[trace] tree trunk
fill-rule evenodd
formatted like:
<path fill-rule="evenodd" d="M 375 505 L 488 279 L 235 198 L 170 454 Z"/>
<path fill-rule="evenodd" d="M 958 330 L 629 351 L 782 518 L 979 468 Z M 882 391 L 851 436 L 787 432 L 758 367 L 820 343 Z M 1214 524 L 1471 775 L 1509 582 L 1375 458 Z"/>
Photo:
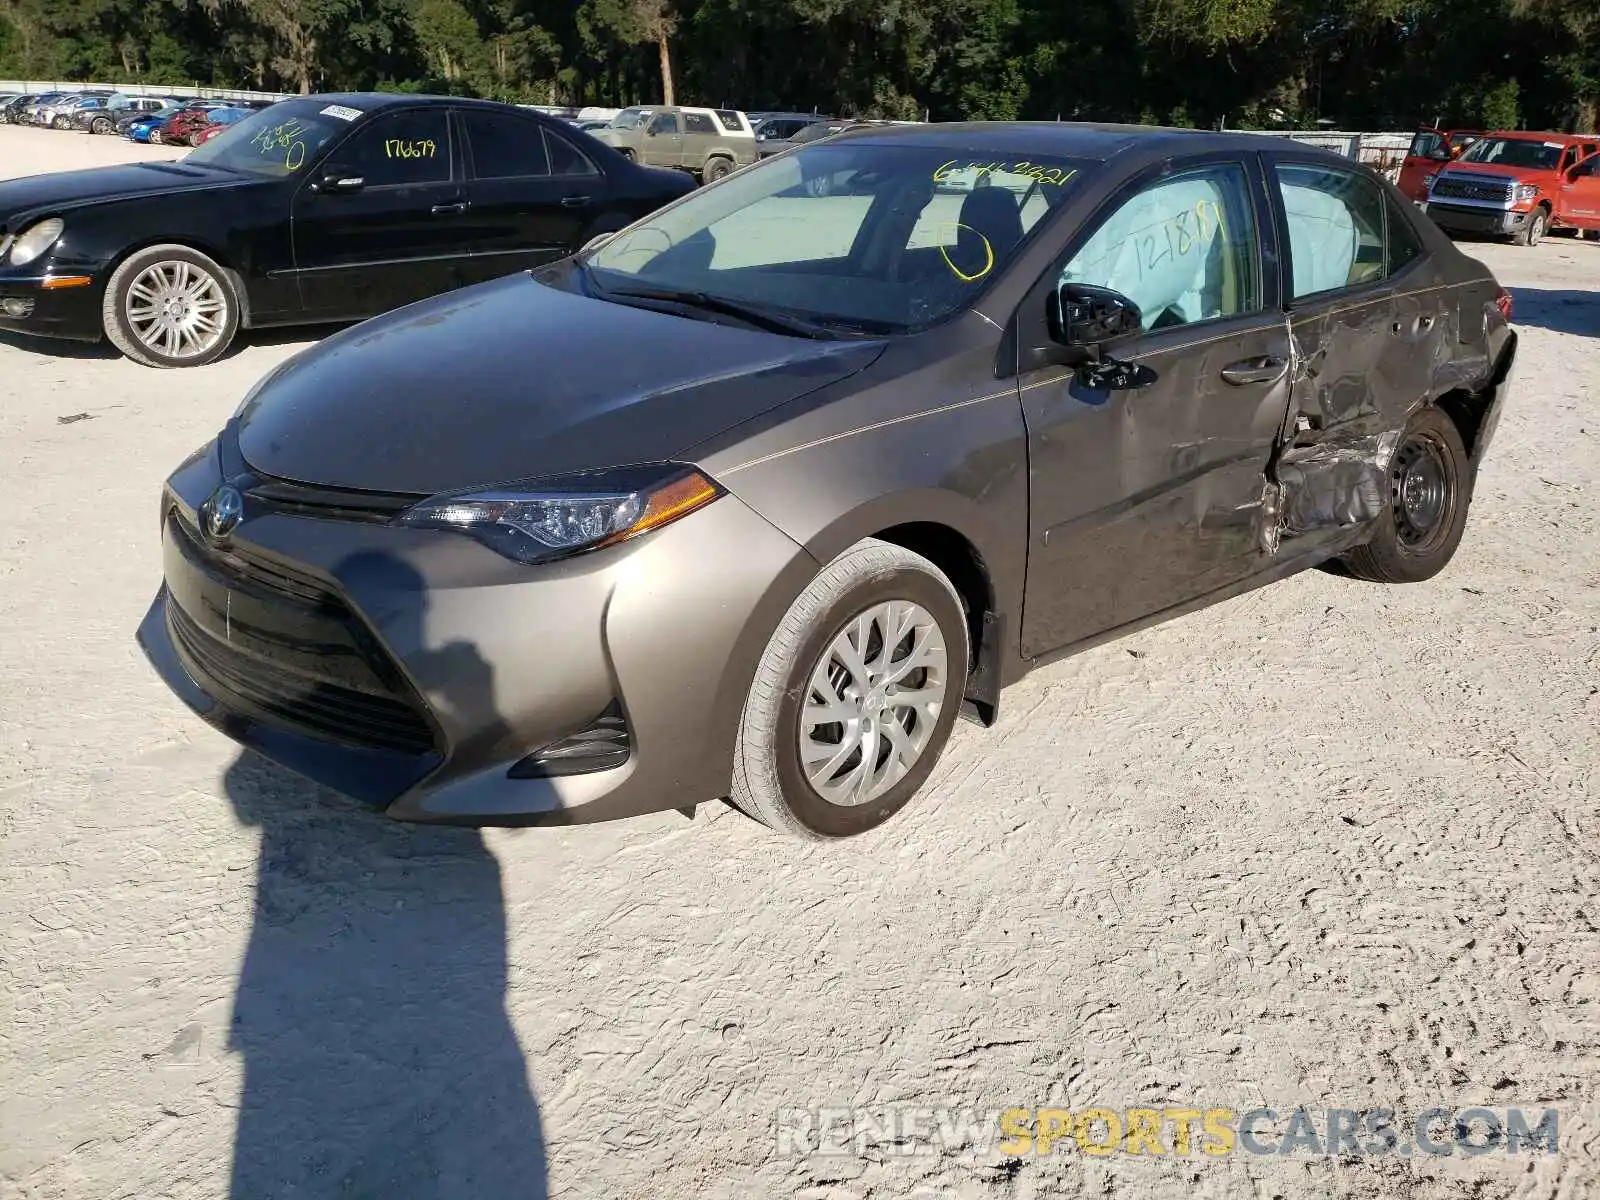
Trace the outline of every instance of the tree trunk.
<path fill-rule="evenodd" d="M 663 104 L 667 106 L 676 104 L 675 97 L 668 37 L 666 31 L 662 30 L 658 35 L 658 44 L 663 96 Z"/>

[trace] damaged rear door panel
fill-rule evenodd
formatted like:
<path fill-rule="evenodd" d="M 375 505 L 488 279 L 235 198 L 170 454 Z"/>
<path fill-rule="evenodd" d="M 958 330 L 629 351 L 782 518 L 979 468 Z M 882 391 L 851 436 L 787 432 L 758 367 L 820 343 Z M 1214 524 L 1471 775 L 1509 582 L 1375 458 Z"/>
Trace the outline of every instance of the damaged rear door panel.
<path fill-rule="evenodd" d="M 1290 258 L 1284 269 L 1285 317 L 1291 356 L 1287 407 L 1268 479 L 1266 505 L 1277 517 L 1266 524 L 1262 549 L 1269 554 L 1298 554 L 1324 543 L 1348 542 L 1353 533 L 1374 523 L 1390 503 L 1389 468 L 1411 413 L 1437 393 L 1435 379 L 1458 353 L 1458 319 L 1450 287 L 1409 228 L 1389 223 L 1403 221 L 1377 183 L 1363 174 L 1287 157 L 1270 164 L 1267 174 Z"/>

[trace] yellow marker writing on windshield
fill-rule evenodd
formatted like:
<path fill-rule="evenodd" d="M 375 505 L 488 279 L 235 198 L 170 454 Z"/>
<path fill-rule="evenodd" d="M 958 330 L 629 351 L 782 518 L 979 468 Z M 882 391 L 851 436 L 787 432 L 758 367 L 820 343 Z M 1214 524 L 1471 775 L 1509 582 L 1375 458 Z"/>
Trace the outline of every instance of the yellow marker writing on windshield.
<path fill-rule="evenodd" d="M 995 257 L 990 240 L 979 231 L 962 223 L 954 223 L 950 227 L 957 231 L 957 239 L 961 229 L 965 229 L 981 240 L 986 254 L 986 262 L 980 270 L 973 274 L 966 274 L 952 262 L 942 239 L 938 248 L 948 269 L 962 282 L 971 283 L 983 278 L 994 267 Z"/>

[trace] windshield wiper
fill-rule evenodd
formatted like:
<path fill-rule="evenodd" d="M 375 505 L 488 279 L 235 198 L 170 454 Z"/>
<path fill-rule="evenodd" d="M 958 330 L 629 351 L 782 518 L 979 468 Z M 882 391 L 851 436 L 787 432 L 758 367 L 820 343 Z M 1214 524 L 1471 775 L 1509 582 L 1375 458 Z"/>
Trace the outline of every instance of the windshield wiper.
<path fill-rule="evenodd" d="M 600 288 L 597 284 L 596 289 L 602 297 L 645 300 L 679 305 L 689 308 L 732 316 L 769 331 L 816 339 L 825 338 L 829 335 L 822 327 L 802 319 L 775 312 L 766 308 L 694 290 L 663 288 Z"/>

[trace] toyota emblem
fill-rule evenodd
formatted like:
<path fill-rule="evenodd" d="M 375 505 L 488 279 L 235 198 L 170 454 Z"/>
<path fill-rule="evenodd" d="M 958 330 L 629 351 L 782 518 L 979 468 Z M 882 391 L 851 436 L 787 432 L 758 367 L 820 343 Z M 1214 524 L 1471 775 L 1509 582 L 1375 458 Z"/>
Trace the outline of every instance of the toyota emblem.
<path fill-rule="evenodd" d="M 242 494 L 231 485 L 223 485 L 216 490 L 203 505 L 200 516 L 203 528 L 208 537 L 217 541 L 225 540 L 237 525 L 242 517 L 244 508 Z"/>

